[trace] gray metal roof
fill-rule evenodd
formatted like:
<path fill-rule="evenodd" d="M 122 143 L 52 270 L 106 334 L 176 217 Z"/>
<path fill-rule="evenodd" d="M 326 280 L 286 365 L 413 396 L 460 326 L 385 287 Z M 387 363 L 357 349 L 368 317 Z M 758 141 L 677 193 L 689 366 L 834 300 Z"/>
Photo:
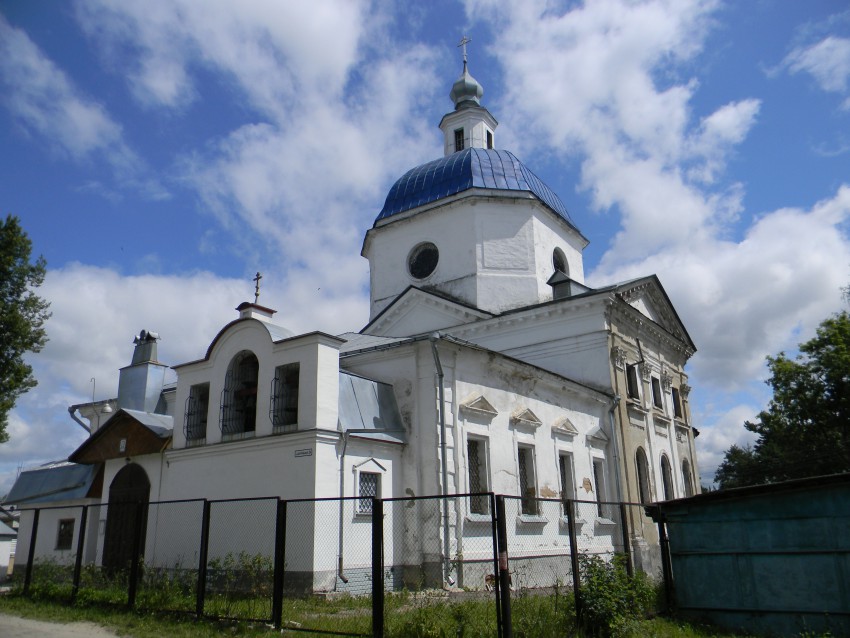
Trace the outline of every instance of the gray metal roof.
<path fill-rule="evenodd" d="M 17 531 L 0 521 L 0 538 L 9 537 L 13 538 L 17 537 Z"/>
<path fill-rule="evenodd" d="M 337 336 L 346 341 L 340 348 L 340 354 L 346 354 L 362 350 L 366 350 L 387 345 L 391 345 L 402 342 L 412 340 L 408 337 L 387 337 L 349 332 Z"/>
<path fill-rule="evenodd" d="M 406 438 L 399 409 L 391 385 L 341 371 L 339 375 L 339 426 L 342 431 L 349 432 L 354 436 L 370 438 L 397 443 L 404 443 Z"/>
<path fill-rule="evenodd" d="M 173 431 L 173 417 L 166 415 L 128 409 L 121 410 L 136 420 L 161 438 L 167 438 L 171 436 Z"/>
<path fill-rule="evenodd" d="M 22 471 L 6 498 L 4 503 L 17 504 L 45 503 L 85 498 L 96 476 L 99 465 L 82 465 L 71 463 L 54 464 L 49 467 Z"/>

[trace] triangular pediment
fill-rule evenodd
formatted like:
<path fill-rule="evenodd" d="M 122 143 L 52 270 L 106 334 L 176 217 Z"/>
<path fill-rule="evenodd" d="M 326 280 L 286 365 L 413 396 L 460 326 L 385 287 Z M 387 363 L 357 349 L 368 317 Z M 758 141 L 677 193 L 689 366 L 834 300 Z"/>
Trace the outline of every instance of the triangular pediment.
<path fill-rule="evenodd" d="M 491 419 L 495 417 L 498 413 L 492 404 L 481 394 L 473 394 L 466 398 L 459 406 L 462 411 L 466 411 L 473 414 Z"/>
<path fill-rule="evenodd" d="M 619 298 L 644 316 L 660 326 L 675 337 L 686 343 L 692 350 L 696 349 L 685 328 L 657 277 L 654 275 L 621 284 L 616 287 L 616 293 Z"/>
<path fill-rule="evenodd" d="M 382 473 L 386 472 L 386 467 L 373 458 L 370 458 L 357 464 L 352 467 L 352 470 L 358 472 L 365 472 Z"/>
<path fill-rule="evenodd" d="M 403 337 L 417 335 L 453 327 L 492 317 L 490 313 L 479 310 L 431 292 L 414 287 L 410 287 L 395 299 L 372 321 L 360 332 L 378 336 Z"/>
<path fill-rule="evenodd" d="M 533 411 L 527 408 L 519 408 L 513 412 L 511 416 L 511 421 L 513 424 L 523 426 L 535 428 L 539 427 L 543 422 L 535 415 Z"/>
<path fill-rule="evenodd" d="M 552 428 L 553 432 L 568 435 L 575 435 L 579 433 L 577 429 L 570 419 L 565 416 L 558 419 L 553 423 Z"/>

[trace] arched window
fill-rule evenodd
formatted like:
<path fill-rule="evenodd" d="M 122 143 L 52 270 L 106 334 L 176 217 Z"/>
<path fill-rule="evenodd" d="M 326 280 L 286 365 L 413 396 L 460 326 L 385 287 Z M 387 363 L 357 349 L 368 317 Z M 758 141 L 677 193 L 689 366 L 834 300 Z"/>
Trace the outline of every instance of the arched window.
<path fill-rule="evenodd" d="M 661 460 L 661 468 L 663 484 L 664 500 L 671 500 L 675 498 L 671 467 L 668 459 L 666 455 L 662 453 Z"/>
<path fill-rule="evenodd" d="M 553 258 L 552 256 L 554 270 L 562 273 L 569 276 L 569 270 L 568 263 L 566 257 L 564 253 L 561 249 L 556 247 L 553 252 Z"/>
<path fill-rule="evenodd" d="M 636 454 L 636 460 L 638 483 L 640 503 L 647 503 L 651 501 L 650 483 L 649 476 L 649 468 L 646 455 L 642 447 L 638 447 Z"/>
<path fill-rule="evenodd" d="M 230 439 L 243 437 L 248 434 L 252 435 L 256 428 L 258 374 L 259 366 L 256 356 L 249 351 L 242 351 L 233 358 L 227 370 L 224 387 L 221 396 L 221 413 L 220 424 L 223 437 Z"/>
<path fill-rule="evenodd" d="M 694 495 L 692 479 L 691 476 L 690 464 L 686 458 L 682 463 L 682 469 L 683 479 L 685 490 L 685 496 L 689 497 Z"/>

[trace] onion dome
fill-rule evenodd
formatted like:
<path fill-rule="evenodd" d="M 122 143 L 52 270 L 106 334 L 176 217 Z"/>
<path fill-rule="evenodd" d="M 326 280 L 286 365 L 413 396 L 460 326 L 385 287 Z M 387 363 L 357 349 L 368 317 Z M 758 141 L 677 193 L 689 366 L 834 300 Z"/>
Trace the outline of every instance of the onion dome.
<path fill-rule="evenodd" d="M 460 77 L 456 80 L 451 89 L 450 96 L 455 105 L 455 110 L 470 106 L 480 106 L 480 100 L 484 92 L 482 85 L 469 74 L 466 61 L 464 61 L 463 71 Z"/>

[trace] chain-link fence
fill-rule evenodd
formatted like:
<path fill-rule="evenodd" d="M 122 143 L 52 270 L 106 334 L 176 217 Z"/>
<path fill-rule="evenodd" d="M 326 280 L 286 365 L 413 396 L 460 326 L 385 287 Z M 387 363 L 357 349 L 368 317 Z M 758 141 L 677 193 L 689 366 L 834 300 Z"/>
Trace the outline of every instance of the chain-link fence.
<path fill-rule="evenodd" d="M 118 604 L 145 609 L 190 613 L 201 616 L 259 621 L 290 629 L 353 635 L 381 635 L 385 624 L 396 634 L 404 634 L 410 611 L 471 599 L 489 620 L 487 631 L 499 636 L 510 635 L 511 599 L 531 592 L 546 594 L 582 590 L 590 566 L 610 565 L 655 584 L 671 584 L 663 556 L 666 540 L 640 504 L 613 503 L 504 496 L 477 494 L 382 499 L 363 497 L 291 500 L 273 498 L 155 502 L 121 502 L 104 505 L 42 508 L 22 511 L 22 529 L 31 531 L 17 542 L 23 593 L 60 600 Z"/>

